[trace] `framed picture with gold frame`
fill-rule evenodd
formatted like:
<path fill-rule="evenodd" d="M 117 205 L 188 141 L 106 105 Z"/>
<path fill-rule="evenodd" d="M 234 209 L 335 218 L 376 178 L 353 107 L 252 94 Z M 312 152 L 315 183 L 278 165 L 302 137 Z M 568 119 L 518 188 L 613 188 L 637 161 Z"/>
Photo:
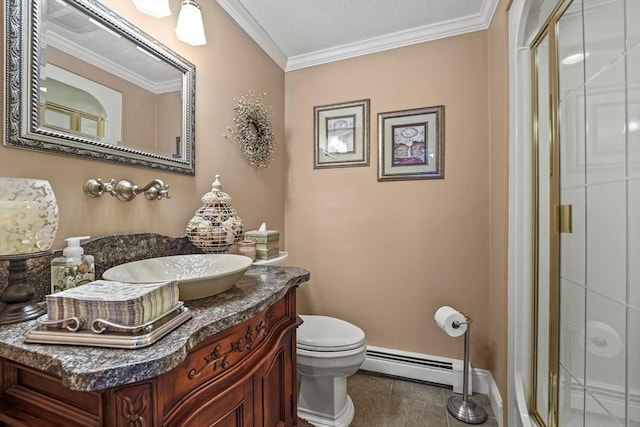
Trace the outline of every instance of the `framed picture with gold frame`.
<path fill-rule="evenodd" d="M 369 119 L 370 99 L 354 101 L 314 107 L 314 128 L 315 132 L 314 169 L 357 166 L 369 166 Z"/>
<path fill-rule="evenodd" d="M 378 159 L 378 181 L 410 180 L 423 179 L 444 179 L 444 105 L 382 113 L 378 113 L 378 138 L 379 142 Z"/>

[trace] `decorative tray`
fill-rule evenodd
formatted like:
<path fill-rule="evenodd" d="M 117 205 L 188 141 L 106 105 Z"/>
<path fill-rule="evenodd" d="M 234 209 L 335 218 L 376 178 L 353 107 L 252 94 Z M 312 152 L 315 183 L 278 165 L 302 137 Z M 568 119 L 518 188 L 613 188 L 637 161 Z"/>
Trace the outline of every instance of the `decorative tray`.
<path fill-rule="evenodd" d="M 91 329 L 81 329 L 84 323 L 84 319 L 80 317 L 74 317 L 57 321 L 49 321 L 46 315 L 41 316 L 38 320 L 39 325 L 26 334 L 23 342 L 30 343 L 80 345 L 89 346 L 134 349 L 146 347 L 156 342 L 192 317 L 191 313 L 181 300 L 177 305 L 167 312 L 155 319 L 142 325 L 130 326 L 116 324 L 104 319 L 97 319 L 89 325 Z M 53 327 L 61 324 L 66 328 Z"/>
<path fill-rule="evenodd" d="M 280 251 L 278 256 L 273 258 L 264 260 L 265 259 L 256 259 L 253 263 L 253 265 L 258 266 L 268 266 L 279 265 L 286 260 L 288 256 L 288 252 L 284 251 Z"/>

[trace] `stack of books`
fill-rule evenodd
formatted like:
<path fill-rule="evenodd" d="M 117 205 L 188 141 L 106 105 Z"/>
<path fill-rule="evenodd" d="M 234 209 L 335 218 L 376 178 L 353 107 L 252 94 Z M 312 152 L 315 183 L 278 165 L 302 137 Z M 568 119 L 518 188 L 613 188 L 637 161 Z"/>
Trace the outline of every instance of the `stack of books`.
<path fill-rule="evenodd" d="M 46 296 L 48 322 L 54 322 L 75 317 L 83 319 L 81 329 L 90 329 L 92 324 L 96 320 L 105 320 L 118 325 L 129 327 L 143 325 L 150 322 L 171 310 L 179 303 L 179 293 L 177 281 L 164 282 L 160 283 L 134 284 L 113 281 L 97 280 L 90 283 Z"/>

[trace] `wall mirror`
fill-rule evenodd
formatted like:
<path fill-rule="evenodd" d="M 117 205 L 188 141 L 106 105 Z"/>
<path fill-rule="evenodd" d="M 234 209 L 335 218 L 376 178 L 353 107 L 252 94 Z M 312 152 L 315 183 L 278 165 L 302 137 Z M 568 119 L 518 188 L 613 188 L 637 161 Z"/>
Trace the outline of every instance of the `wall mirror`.
<path fill-rule="evenodd" d="M 143 32 L 96 0 L 5 0 L 5 42 L 6 50 L 5 79 L 6 132 L 4 144 L 8 146 L 117 162 L 187 174 L 195 174 L 194 136 L 195 126 L 194 110 L 195 66 Z"/>

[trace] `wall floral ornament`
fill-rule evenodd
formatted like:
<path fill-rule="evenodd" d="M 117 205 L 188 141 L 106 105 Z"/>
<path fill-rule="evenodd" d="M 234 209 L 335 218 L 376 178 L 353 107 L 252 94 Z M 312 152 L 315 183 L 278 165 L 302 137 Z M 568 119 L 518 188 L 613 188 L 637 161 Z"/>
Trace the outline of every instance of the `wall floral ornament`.
<path fill-rule="evenodd" d="M 276 142 L 273 132 L 270 118 L 274 113 L 272 107 L 263 103 L 264 93 L 258 97 L 254 91 L 250 91 L 245 95 L 234 99 L 236 102 L 234 109 L 236 115 L 234 119 L 236 129 L 227 128 L 229 134 L 224 134 L 225 138 L 235 140 L 240 146 L 246 159 L 248 160 L 251 166 L 260 170 L 268 167 L 273 158 L 273 154 L 276 148 Z"/>

